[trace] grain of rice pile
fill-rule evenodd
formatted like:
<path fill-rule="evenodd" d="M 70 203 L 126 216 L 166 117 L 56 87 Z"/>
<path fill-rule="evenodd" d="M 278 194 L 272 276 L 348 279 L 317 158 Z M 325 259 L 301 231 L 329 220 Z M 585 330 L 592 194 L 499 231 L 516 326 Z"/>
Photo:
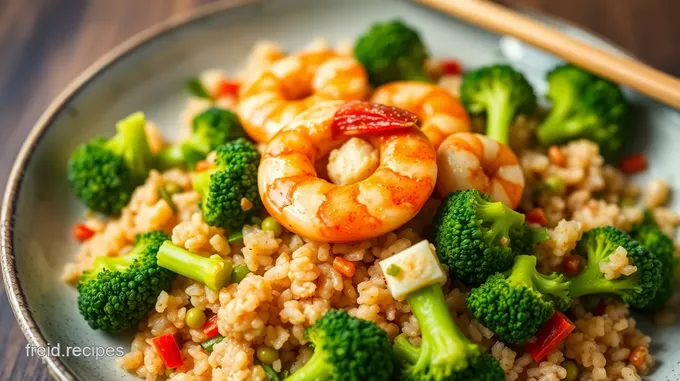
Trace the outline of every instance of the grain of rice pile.
<path fill-rule="evenodd" d="M 246 264 L 250 272 L 240 283 L 214 291 L 197 282 L 179 276 L 170 291 L 159 294 L 154 312 L 141 324 L 128 353 L 118 360 L 121 367 L 143 379 L 198 380 L 266 380 L 265 370 L 254 360 L 257 346 L 265 345 L 278 350 L 278 357 L 272 364 L 274 371 L 298 369 L 312 354 L 304 336 L 304 330 L 331 308 L 345 308 L 351 315 L 372 321 L 387 332 L 390 340 L 403 332 L 418 344 L 420 334 L 417 322 L 406 303 L 393 300 L 377 262 L 407 248 L 423 239 L 439 201 L 432 198 L 416 218 L 400 230 L 366 241 L 347 244 L 318 243 L 288 232 L 278 238 L 257 226 L 244 226 L 242 244 L 230 244 L 223 229 L 207 226 L 199 211 L 199 195 L 191 189 L 191 175 L 177 169 L 161 173 L 152 171 L 145 184 L 136 190 L 131 201 L 119 218 L 107 222 L 92 216 L 84 223 L 97 234 L 82 246 L 74 261 L 66 266 L 63 280 L 76 284 L 82 271 L 90 267 L 96 255 L 113 256 L 127 252 L 138 233 L 158 229 L 170 234 L 174 243 L 191 251 L 207 255 L 217 253 L 237 264 Z M 628 230 L 643 218 L 642 206 L 630 205 L 620 206 L 623 199 L 637 200 L 642 196 L 639 188 L 626 182 L 625 176 L 615 168 L 605 164 L 595 144 L 587 141 L 575 141 L 547 152 L 527 148 L 521 150 L 520 159 L 527 183 L 522 210 L 540 207 L 545 210 L 550 239 L 539 246 L 537 254 L 543 269 L 559 269 L 563 259 L 572 252 L 583 232 L 598 226 L 613 225 Z M 450 280 L 444 287 L 450 311 L 466 335 L 499 360 L 508 380 L 555 381 L 567 378 L 567 370 L 560 365 L 569 360 L 582 367 L 580 380 L 638 380 L 652 368 L 655 359 L 649 352 L 650 338 L 639 331 L 626 305 L 608 300 L 599 315 L 594 315 L 577 302 L 574 308 L 576 330 L 542 362 L 536 363 L 529 354 L 496 340 L 493 333 L 472 318 L 464 305 L 468 289 Z M 664 181 L 651 182 L 642 198 L 664 230 L 673 234 L 680 221 L 680 216 L 664 207 L 670 190 Z M 219 333 L 226 337 L 209 353 L 199 344 L 207 338 L 202 331 L 187 327 L 184 320 L 187 310 L 193 307 L 218 315 Z M 150 339 L 165 333 L 176 334 L 181 340 L 184 365 L 176 369 L 166 370 Z M 621 248 L 609 263 L 600 265 L 609 279 L 636 271 L 628 262 L 625 250 Z M 254 49 L 261 62 L 250 66 L 264 67 L 282 56 L 280 47 L 267 42 Z M 175 214 L 157 192 L 159 186 L 170 182 L 177 184 L 184 190 L 171 196 L 178 209 Z M 355 264 L 356 273 L 349 279 L 333 267 L 332 262 L 337 255 Z M 209 102 L 192 99 L 183 115 L 185 121 L 209 106 Z M 674 321 L 674 314 L 664 310 L 657 320 L 668 323 Z M 543 186 L 548 179 L 557 179 L 565 186 L 552 189 Z M 444 81 L 456 93 L 459 80 L 445 77 Z M 522 119 L 518 128 L 530 129 L 533 122 Z M 227 100 L 220 106 L 231 109 L 234 102 Z M 671 299 L 671 305 L 680 303 L 680 294 Z M 211 78 L 222 74 L 209 71 L 204 77 Z M 164 145 L 155 134 L 156 147 Z"/>

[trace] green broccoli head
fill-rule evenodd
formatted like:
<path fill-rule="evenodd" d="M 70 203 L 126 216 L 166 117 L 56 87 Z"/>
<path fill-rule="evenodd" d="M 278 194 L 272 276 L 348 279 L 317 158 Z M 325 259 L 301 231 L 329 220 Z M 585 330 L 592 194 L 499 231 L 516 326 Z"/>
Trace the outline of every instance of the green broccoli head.
<path fill-rule="evenodd" d="M 609 294 L 617 297 L 623 302 L 638 308 L 644 308 L 654 299 L 660 286 L 661 272 L 661 262 L 654 256 L 649 254 L 645 248 L 633 239 L 626 233 L 612 226 L 594 228 L 584 233 L 582 238 L 577 245 L 575 252 L 586 258 L 586 266 L 580 274 L 570 280 L 571 284 L 571 293 L 573 297 L 595 294 Z M 619 246 L 625 249 L 630 264 L 637 267 L 637 271 L 630 275 L 624 275 L 609 281 L 601 271 L 599 265 L 608 262 Z"/>
<path fill-rule="evenodd" d="M 219 145 L 223 144 L 229 140 L 247 136 L 236 114 L 231 111 L 216 107 L 210 107 L 196 116 L 193 120 L 192 124 L 193 128 L 193 133 L 186 141 L 171 146 L 163 150 L 159 155 L 159 167 L 164 168 L 181 167 L 193 169 L 198 161 L 205 159 L 208 153 L 216 149 Z"/>
<path fill-rule="evenodd" d="M 111 139 L 99 137 L 79 146 L 72 154 L 67 166 L 67 177 L 70 184 L 77 197 L 89 208 L 95 211 L 109 215 L 118 214 L 129 201 L 135 188 L 144 182 L 154 162 L 154 157 L 150 150 L 145 131 L 145 115 L 139 112 L 133 114 L 117 123 L 117 134 Z"/>
<path fill-rule="evenodd" d="M 465 337 L 456 324 L 449 311 L 440 285 L 434 284 L 418 290 L 407 296 L 407 301 L 411 310 L 417 319 L 422 335 L 422 341 L 419 347 L 411 344 L 406 336 L 402 334 L 395 339 L 393 349 L 400 367 L 399 379 L 403 381 L 501 381 L 505 380 L 505 374 L 497 361 L 492 357 L 482 352 L 478 345 L 472 343 Z"/>
<path fill-rule="evenodd" d="M 453 271 L 455 277 L 470 285 L 479 285 L 492 275 L 510 269 L 517 254 L 529 252 L 538 237 L 544 233 L 546 229 L 532 229 L 527 226 L 524 215 L 514 211 L 500 202 L 490 202 L 489 196 L 476 190 L 464 190 L 450 194 L 439 208 L 433 222 L 433 233 L 432 241 L 436 248 L 439 259 Z"/>
<path fill-rule="evenodd" d="M 234 230 L 239 229 L 249 220 L 258 214 L 262 207 L 257 184 L 257 172 L 260 159 L 260 155 L 254 145 L 244 138 L 240 138 L 228 142 L 217 148 L 215 166 L 207 171 L 197 173 L 194 178 L 194 189 L 202 196 L 201 207 L 204 220 L 210 225 Z M 243 197 L 253 205 L 249 210 L 243 210 L 241 204 Z"/>
<path fill-rule="evenodd" d="M 354 52 L 356 58 L 366 69 L 371 84 L 378 86 L 390 82 L 401 80 L 408 80 L 429 81 L 423 70 L 425 60 L 429 57 L 429 53 L 418 32 L 399 19 L 372 25 L 370 29 L 357 40 Z"/>
<path fill-rule="evenodd" d="M 675 256 L 675 249 L 673 240 L 656 226 L 640 226 L 633 230 L 632 237 L 643 246 L 647 250 L 649 254 L 657 258 L 661 265 L 661 275 L 658 280 L 659 286 L 656 296 L 642 309 L 648 312 L 655 312 L 661 309 L 672 295 L 675 289 L 675 274 L 677 266 L 677 260 Z"/>
<path fill-rule="evenodd" d="M 509 128 L 516 115 L 520 113 L 531 113 L 535 110 L 537 102 L 533 89 L 522 73 L 517 71 L 508 65 L 497 64 L 483 67 L 465 74 L 461 86 L 461 99 L 467 110 L 472 114 L 486 114 L 487 124 L 486 135 L 504 144 L 508 144 L 510 132 Z"/>
<path fill-rule="evenodd" d="M 619 86 L 611 82 L 593 75 L 569 64 L 559 66 L 548 73 L 547 78 L 549 86 L 547 97 L 553 102 L 553 108 L 546 119 L 538 128 L 536 134 L 542 145 L 560 144 L 577 139 L 588 139 L 599 145 L 601 153 L 606 157 L 614 157 L 619 153 L 630 132 L 629 113 L 629 106 Z"/>
<path fill-rule="evenodd" d="M 520 255 L 515 258 L 514 265 L 509 272 L 504 274 L 500 273 L 492 276 L 478 288 L 472 290 L 466 302 L 468 308 L 477 320 L 497 334 L 502 341 L 514 344 L 522 344 L 534 336 L 540 327 L 553 315 L 555 308 L 565 307 L 571 304 L 571 298 L 569 294 L 569 282 L 564 280 L 562 274 L 543 275 L 536 270 L 537 260 L 535 256 Z M 556 306 L 554 300 L 560 301 Z"/>
<path fill-rule="evenodd" d="M 285 381 L 314 381 L 318 380 L 339 381 L 387 381 L 391 379 L 395 366 L 395 361 L 387 334 L 373 322 L 352 317 L 345 310 L 330 310 L 312 326 L 306 329 L 305 335 L 314 347 L 314 352 L 312 356 L 303 366 L 288 377 Z"/>
<path fill-rule="evenodd" d="M 93 329 L 100 329 L 112 333 L 134 328 L 153 310 L 157 297 L 161 292 L 170 288 L 176 274 L 158 266 L 156 262 L 157 253 L 163 242 L 170 238 L 160 230 L 139 235 L 130 253 L 117 257 L 96 257 L 93 269 L 84 271 L 77 286 L 79 311 Z"/>

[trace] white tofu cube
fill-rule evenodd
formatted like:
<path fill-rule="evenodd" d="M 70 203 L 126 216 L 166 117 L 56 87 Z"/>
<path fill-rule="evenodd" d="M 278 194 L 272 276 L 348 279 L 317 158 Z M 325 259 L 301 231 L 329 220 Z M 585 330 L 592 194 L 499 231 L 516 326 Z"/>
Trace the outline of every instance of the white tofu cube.
<path fill-rule="evenodd" d="M 444 284 L 447 278 L 445 273 L 442 269 L 437 257 L 427 240 L 424 240 L 416 244 L 391 257 L 380 261 L 379 264 L 385 276 L 388 288 L 393 296 L 396 300 L 403 300 L 412 292 L 427 286 L 437 283 Z"/>

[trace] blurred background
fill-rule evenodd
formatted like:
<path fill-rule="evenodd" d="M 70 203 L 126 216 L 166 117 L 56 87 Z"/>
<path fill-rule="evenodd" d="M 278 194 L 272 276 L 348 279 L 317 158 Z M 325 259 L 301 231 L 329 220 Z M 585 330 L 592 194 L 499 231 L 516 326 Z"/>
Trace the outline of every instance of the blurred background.
<path fill-rule="evenodd" d="M 0 184 L 3 188 L 13 161 L 29 130 L 54 97 L 81 72 L 110 49 L 136 33 L 157 22 L 205 3 L 230 0 L 0 0 Z M 677 26 L 680 21 L 680 0 L 501 0 L 504 4 L 538 11 L 574 23 L 618 45 L 652 66 L 680 77 L 680 36 Z M 0 380 L 50 380 L 49 376 L 37 357 L 27 358 L 25 348 L 26 342 L 15 322 L 3 290 L 0 285 Z"/>

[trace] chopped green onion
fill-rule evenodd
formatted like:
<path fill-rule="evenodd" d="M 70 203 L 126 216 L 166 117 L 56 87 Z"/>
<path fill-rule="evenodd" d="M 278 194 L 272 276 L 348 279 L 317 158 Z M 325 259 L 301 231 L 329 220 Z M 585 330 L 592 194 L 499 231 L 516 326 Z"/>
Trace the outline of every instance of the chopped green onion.
<path fill-rule="evenodd" d="M 192 78 L 187 81 L 186 88 L 188 92 L 192 95 L 196 97 L 207 99 L 213 99 L 211 97 L 203 86 L 198 78 Z"/>
<path fill-rule="evenodd" d="M 172 210 L 175 215 L 178 211 L 177 205 L 174 202 L 170 194 L 164 187 L 160 186 L 159 188 L 158 186 L 158 193 L 159 197 L 163 199 L 168 205 Z"/>
<path fill-rule="evenodd" d="M 183 190 L 182 186 L 174 182 L 169 182 L 165 184 L 165 188 L 167 192 L 171 195 L 178 194 L 176 193 L 181 193 Z"/>
<path fill-rule="evenodd" d="M 400 274 L 402 269 L 397 265 L 395 264 L 393 264 L 389 266 L 387 270 L 387 274 L 393 277 L 395 277 Z"/>
<path fill-rule="evenodd" d="M 621 199 L 620 204 L 623 207 L 627 207 L 634 206 L 636 203 L 635 199 L 632 197 L 625 197 Z"/>
<path fill-rule="evenodd" d="M 260 364 L 265 372 L 269 381 L 278 381 L 282 380 L 279 377 L 279 376 L 269 364 L 263 363 L 261 364 Z"/>
<path fill-rule="evenodd" d="M 204 349 L 210 353 L 212 353 L 214 345 L 215 345 L 221 342 L 224 338 L 224 336 L 220 335 L 218 335 L 205 341 L 201 343 L 201 345 Z"/>
<path fill-rule="evenodd" d="M 228 238 L 228 242 L 231 243 L 241 242 L 243 239 L 243 234 L 241 230 L 234 232 L 229 234 Z"/>

